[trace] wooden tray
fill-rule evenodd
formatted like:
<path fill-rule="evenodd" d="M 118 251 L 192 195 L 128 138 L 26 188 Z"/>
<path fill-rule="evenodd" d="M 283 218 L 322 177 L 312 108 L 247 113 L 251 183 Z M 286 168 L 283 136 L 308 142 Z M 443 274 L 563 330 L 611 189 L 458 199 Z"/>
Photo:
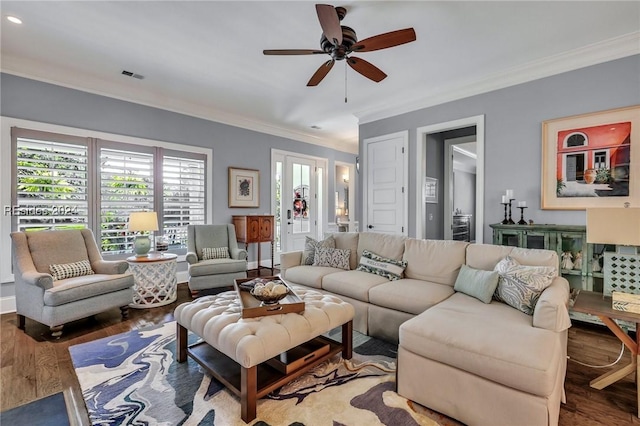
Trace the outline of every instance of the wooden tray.
<path fill-rule="evenodd" d="M 277 356 L 266 361 L 266 364 L 274 368 L 284 374 L 288 374 L 310 363 L 326 354 L 330 352 L 330 343 L 326 340 L 319 337 L 291 349 Z"/>
<path fill-rule="evenodd" d="M 303 301 L 293 291 L 287 282 L 278 276 L 270 276 L 266 277 L 259 277 L 264 279 L 279 280 L 289 288 L 290 292 L 284 299 L 280 300 L 278 304 L 269 306 L 261 306 L 261 301 L 252 296 L 249 291 L 241 290 L 238 285 L 252 280 L 255 278 L 238 279 L 234 280 L 234 286 L 241 302 L 242 312 L 242 318 L 253 318 L 262 316 L 283 314 L 290 313 L 299 313 L 304 311 L 305 305 Z"/>

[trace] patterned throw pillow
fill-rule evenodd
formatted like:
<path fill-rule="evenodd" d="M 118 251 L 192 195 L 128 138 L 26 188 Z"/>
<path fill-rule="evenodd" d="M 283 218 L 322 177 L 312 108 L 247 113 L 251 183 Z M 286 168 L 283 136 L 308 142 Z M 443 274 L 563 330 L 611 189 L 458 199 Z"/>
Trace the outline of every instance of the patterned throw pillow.
<path fill-rule="evenodd" d="M 326 266 L 348 270 L 350 270 L 349 261 L 351 250 L 347 249 L 340 249 L 321 247 L 316 247 L 315 252 L 313 266 Z"/>
<path fill-rule="evenodd" d="M 88 275 L 93 275 L 94 273 L 88 260 L 84 260 L 82 261 L 65 264 L 53 264 L 49 266 L 50 272 L 54 280 L 60 280 L 73 277 Z"/>
<path fill-rule="evenodd" d="M 230 258 L 228 247 L 219 247 L 217 248 L 202 248 L 202 256 L 203 260 L 217 259 Z"/>
<path fill-rule="evenodd" d="M 494 270 L 498 272 L 500 276 L 497 288 L 494 297 L 523 312 L 529 315 L 533 315 L 535 306 L 542 292 L 551 284 L 557 273 L 556 268 L 552 267 L 536 266 L 527 266 L 521 265 L 514 259 L 509 256 L 507 256 L 496 265 Z"/>
<path fill-rule="evenodd" d="M 407 261 L 396 260 L 383 257 L 364 249 L 357 270 L 382 276 L 387 278 L 390 280 L 397 280 L 403 278 L 403 273 L 407 265 Z"/>
<path fill-rule="evenodd" d="M 335 240 L 333 236 L 330 236 L 321 242 L 307 236 L 305 242 L 305 247 L 303 252 L 302 265 L 314 265 L 315 249 L 319 247 L 331 248 L 335 248 Z"/>

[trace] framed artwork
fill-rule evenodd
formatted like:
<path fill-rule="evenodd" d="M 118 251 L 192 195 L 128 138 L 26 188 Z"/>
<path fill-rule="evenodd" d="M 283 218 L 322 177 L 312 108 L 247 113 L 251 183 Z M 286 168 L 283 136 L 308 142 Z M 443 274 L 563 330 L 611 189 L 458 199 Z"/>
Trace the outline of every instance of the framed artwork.
<path fill-rule="evenodd" d="M 573 210 L 582 210 L 592 207 L 623 207 L 627 201 L 633 206 L 640 205 L 640 105 L 629 107 L 544 121 L 542 125 L 542 172 L 541 203 L 542 209 Z"/>
<path fill-rule="evenodd" d="M 426 203 L 438 203 L 438 187 L 437 189 L 438 182 L 437 178 L 425 177 L 424 194 L 424 198 Z"/>
<path fill-rule="evenodd" d="M 234 207 L 247 208 L 255 208 L 259 207 L 259 193 L 260 189 L 259 174 L 259 170 L 235 168 L 230 166 L 228 169 L 228 204 L 230 208 Z"/>

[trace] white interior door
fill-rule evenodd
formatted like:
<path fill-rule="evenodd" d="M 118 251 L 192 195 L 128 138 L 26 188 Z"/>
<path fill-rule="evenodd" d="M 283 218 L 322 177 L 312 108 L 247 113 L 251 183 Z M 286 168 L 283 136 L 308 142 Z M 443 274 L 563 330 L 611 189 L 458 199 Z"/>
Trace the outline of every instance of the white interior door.
<path fill-rule="evenodd" d="M 306 236 L 317 238 L 318 211 L 317 182 L 317 169 L 316 160 L 286 155 L 282 195 L 282 216 L 283 244 L 282 251 L 304 250 Z"/>
<path fill-rule="evenodd" d="M 407 160 L 405 155 L 408 136 L 405 131 L 401 133 L 365 140 L 366 164 L 366 219 L 365 230 L 376 232 L 399 234 L 406 234 L 407 209 L 406 186 Z"/>

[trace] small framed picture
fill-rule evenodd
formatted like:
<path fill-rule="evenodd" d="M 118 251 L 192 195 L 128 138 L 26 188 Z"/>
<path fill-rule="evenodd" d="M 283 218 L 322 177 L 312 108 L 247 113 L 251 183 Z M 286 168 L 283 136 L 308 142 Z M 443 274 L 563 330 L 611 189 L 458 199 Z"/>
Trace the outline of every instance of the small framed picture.
<path fill-rule="evenodd" d="M 438 182 L 437 178 L 425 177 L 424 194 L 424 201 L 427 203 L 438 203 L 438 187 L 437 189 Z"/>
<path fill-rule="evenodd" d="M 228 182 L 229 186 L 228 191 L 228 204 L 230 208 L 236 207 L 241 208 L 255 208 L 259 207 L 259 170 L 235 168 L 230 166 L 228 169 Z"/>

